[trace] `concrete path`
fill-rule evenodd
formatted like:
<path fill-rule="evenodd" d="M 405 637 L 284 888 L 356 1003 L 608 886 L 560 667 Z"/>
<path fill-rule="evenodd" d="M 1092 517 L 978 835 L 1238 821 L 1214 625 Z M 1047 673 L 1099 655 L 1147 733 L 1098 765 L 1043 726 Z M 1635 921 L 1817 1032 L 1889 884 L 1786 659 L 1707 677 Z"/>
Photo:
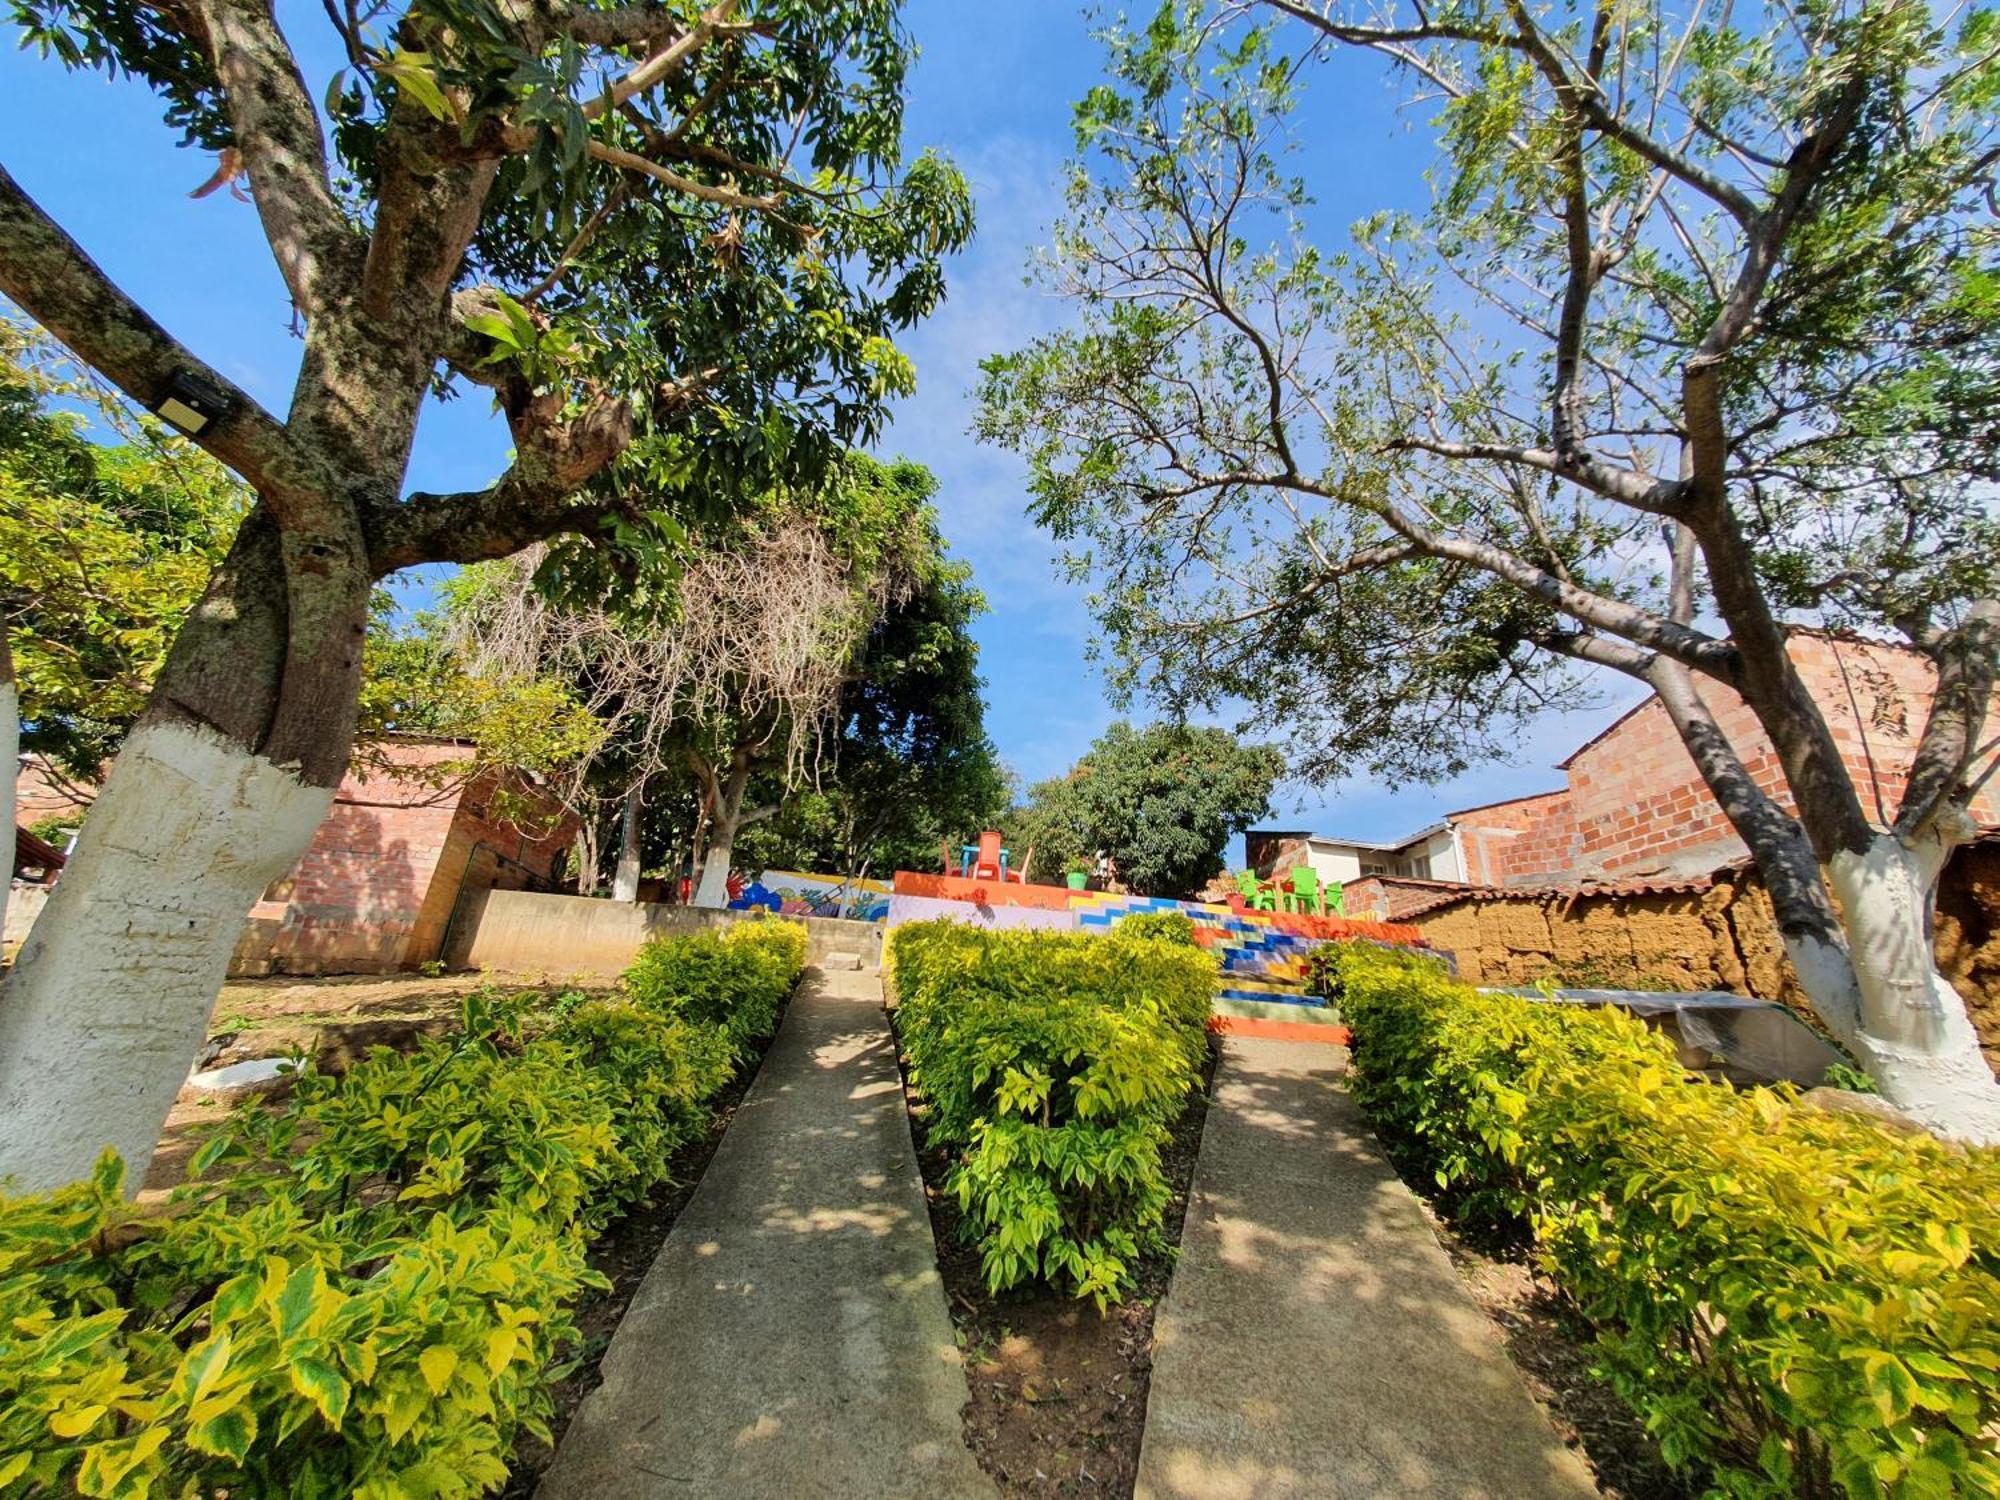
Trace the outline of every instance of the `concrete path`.
<path fill-rule="evenodd" d="M 602 1362 L 603 1383 L 582 1406 L 538 1492 L 542 1500 L 625 1500 L 630 1497 L 970 1497 L 995 1493 L 963 1444 L 960 1411 L 968 1394 L 946 1309 L 888 1025 L 873 972 L 809 973 L 729 1131 L 633 1301 Z"/>
<path fill-rule="evenodd" d="M 1597 1495 L 1583 1463 L 1560 1442 L 1521 1383 L 1495 1328 L 1466 1292 L 1407 1188 L 1397 1179 L 1340 1080 L 1347 1053 L 1337 1045 L 1227 1037 L 1198 1159 L 1180 1258 L 1156 1324 L 1156 1353 L 1135 1500 L 1262 1500 L 1266 1497 L 1491 1497 L 1496 1500 Z"/>

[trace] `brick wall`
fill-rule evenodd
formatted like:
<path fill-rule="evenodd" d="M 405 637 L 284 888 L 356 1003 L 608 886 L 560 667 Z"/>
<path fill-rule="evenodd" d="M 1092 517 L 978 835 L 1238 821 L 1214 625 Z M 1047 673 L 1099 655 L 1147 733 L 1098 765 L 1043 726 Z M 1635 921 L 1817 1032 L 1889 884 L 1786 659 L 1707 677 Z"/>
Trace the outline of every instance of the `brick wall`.
<path fill-rule="evenodd" d="M 377 748 L 395 767 L 357 766 L 342 781 L 332 810 L 299 862 L 253 908 L 232 962 L 232 973 L 370 973 L 413 967 L 439 955 L 463 889 L 546 887 L 574 832 L 573 819 L 525 816 L 526 787 L 502 788 L 490 774 L 465 783 L 430 784 L 423 777 L 466 755 L 462 747 L 446 744 L 397 743 Z"/>
<path fill-rule="evenodd" d="M 1464 883 L 1428 880 L 1409 877 L 1368 875 L 1346 883 L 1342 893 L 1343 912 L 1348 918 L 1393 922 L 1405 921 L 1411 912 L 1434 906 L 1441 896 L 1464 889 Z"/>
<path fill-rule="evenodd" d="M 1571 867 L 1577 858 L 1579 836 L 1569 791 L 1560 790 L 1478 808 L 1451 815 L 1459 834 L 1466 867 L 1464 874 L 1466 884 L 1498 886 L 1546 882 L 1550 871 Z"/>
<path fill-rule="evenodd" d="M 1466 855 L 1468 884 L 1512 887 L 1704 874 L 1745 857 L 1747 851 L 1715 801 L 1658 701 L 1651 698 L 1566 761 L 1567 789 L 1455 814 Z M 1791 650 L 1807 687 L 1819 704 L 1870 816 L 1886 824 L 1897 807 L 1928 707 L 1934 673 L 1926 661 L 1908 651 L 1820 635 L 1795 635 Z M 1761 787 L 1787 808 L 1793 806 L 1775 750 L 1743 700 L 1728 689 L 1698 678 L 1701 696 Z M 1973 805 L 1972 814 L 1983 826 L 2000 825 L 2000 799 L 1990 787 Z M 1995 707 L 1981 740 L 2000 734 L 2000 707 Z"/>

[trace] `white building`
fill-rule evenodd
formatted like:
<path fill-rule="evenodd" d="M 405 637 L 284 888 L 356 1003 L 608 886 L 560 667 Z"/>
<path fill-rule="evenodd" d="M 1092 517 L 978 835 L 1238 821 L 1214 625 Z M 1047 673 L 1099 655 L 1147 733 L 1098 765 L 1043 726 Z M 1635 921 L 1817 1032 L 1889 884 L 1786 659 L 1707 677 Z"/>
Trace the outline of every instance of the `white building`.
<path fill-rule="evenodd" d="M 1301 831 L 1251 830 L 1246 833 L 1246 859 L 1260 877 L 1268 879 L 1304 864 L 1310 865 L 1322 881 L 1344 884 L 1370 874 L 1456 882 L 1464 880 L 1465 860 L 1456 823 L 1447 818 L 1394 842 L 1375 842 L 1329 837 Z"/>

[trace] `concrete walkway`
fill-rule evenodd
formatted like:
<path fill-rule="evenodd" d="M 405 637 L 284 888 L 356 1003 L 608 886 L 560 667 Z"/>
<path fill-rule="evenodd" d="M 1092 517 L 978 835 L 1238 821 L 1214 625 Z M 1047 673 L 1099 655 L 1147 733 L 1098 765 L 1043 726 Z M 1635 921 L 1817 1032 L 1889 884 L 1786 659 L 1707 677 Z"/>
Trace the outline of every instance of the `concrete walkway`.
<path fill-rule="evenodd" d="M 1180 1259 L 1156 1323 L 1156 1355 L 1135 1500 L 1261 1500 L 1267 1497 L 1491 1497 L 1496 1500 L 1597 1495 L 1585 1465 L 1561 1443 L 1527 1393 L 1493 1325 L 1470 1298 L 1407 1189 L 1395 1175 L 1340 1081 L 1347 1053 L 1335 1045 L 1228 1036 L 1196 1168 Z"/>
<path fill-rule="evenodd" d="M 974 1497 L 995 1493 L 963 1444 L 960 1413 L 968 1393 L 948 1317 L 879 981 L 871 972 L 810 973 L 715 1157 L 644 1281 L 603 1359 L 603 1385 L 584 1402 L 537 1494 L 544 1500 L 623 1500 L 627 1497 Z"/>

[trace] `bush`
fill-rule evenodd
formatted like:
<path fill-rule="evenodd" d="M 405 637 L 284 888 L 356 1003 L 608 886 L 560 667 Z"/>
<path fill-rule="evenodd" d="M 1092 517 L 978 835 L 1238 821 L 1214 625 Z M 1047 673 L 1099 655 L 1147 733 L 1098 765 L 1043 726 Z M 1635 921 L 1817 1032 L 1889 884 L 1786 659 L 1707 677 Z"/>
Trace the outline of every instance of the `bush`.
<path fill-rule="evenodd" d="M 1193 920 L 1184 913 L 1169 911 L 1136 912 L 1120 921 L 1114 929 L 1115 935 L 1129 939 L 1151 939 L 1195 947 Z"/>
<path fill-rule="evenodd" d="M 802 931 L 653 944 L 651 965 L 673 971 L 676 944 L 714 943 L 732 998 L 724 1025 L 705 995 L 574 1003 L 534 1011 L 528 997 L 469 996 L 460 1031 L 403 1055 L 381 1048 L 340 1078 L 300 1066 L 288 1098 L 237 1111 L 200 1149 L 174 1215 L 138 1219 L 122 1200 L 122 1166 L 108 1154 L 92 1182 L 0 1207 L 0 1491 L 9 1494 L 67 1488 L 92 1496 L 228 1492 L 264 1496 L 476 1496 L 500 1485 L 518 1432 L 547 1437 L 553 1352 L 575 1338 L 568 1308 L 598 1278 L 584 1259 L 589 1236 L 664 1180 L 672 1153 L 707 1127 L 709 1099 L 729 1080 L 740 1044 L 773 1019 L 804 955 Z"/>
<path fill-rule="evenodd" d="M 1684 1076 L 1668 1043 L 1626 1014 L 1477 993 L 1423 964 L 1350 948 L 1329 961 L 1355 1038 L 1353 1088 L 1388 1143 L 1442 1186 L 1460 1216 L 1490 1223 L 1520 1215 L 1532 1229 L 1541 1262 L 1598 1330 L 1599 1363 L 1677 1468 L 1710 1468 L 1721 1493 L 1744 1496 L 2000 1495 L 2000 1151 L 1964 1149 L 1798 1104 L 1789 1090 L 1739 1090 Z"/>
<path fill-rule="evenodd" d="M 1169 1130 L 1199 1079 L 1216 968 L 1206 954 L 1162 942 L 1036 932 L 986 933 L 950 921 L 899 926 L 890 941 L 899 999 L 897 1016 L 912 1075 L 932 1108 L 929 1142 L 961 1148 L 947 1184 L 961 1208 L 966 1238 L 980 1246 L 986 1282 L 995 1291 L 1037 1278 L 1104 1306 L 1131 1285 L 1133 1259 L 1157 1238 L 1169 1190 L 1160 1160 Z"/>
<path fill-rule="evenodd" d="M 720 933 L 706 932 L 684 936 L 655 938 L 643 946 L 624 978 L 624 991 L 633 1002 L 653 1010 L 676 1013 L 689 1021 L 723 1027 L 738 1058 L 746 1056 L 755 1040 L 770 1033 L 778 1009 L 804 963 L 807 937 L 800 923 L 765 918 L 737 923 Z"/>

